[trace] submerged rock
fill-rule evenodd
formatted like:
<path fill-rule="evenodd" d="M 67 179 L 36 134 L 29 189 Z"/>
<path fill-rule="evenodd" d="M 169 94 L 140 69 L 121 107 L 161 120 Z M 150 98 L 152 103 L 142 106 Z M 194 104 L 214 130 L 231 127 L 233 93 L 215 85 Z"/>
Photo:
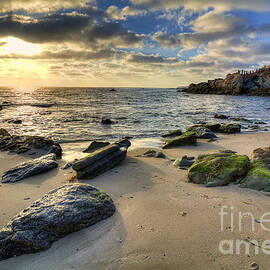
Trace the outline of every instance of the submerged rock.
<path fill-rule="evenodd" d="M 239 121 L 243 122 L 252 123 L 252 121 L 248 119 L 241 117 L 231 117 L 233 118 L 229 118 L 234 121 Z"/>
<path fill-rule="evenodd" d="M 181 130 L 171 130 L 173 131 L 168 131 L 168 132 L 162 135 L 162 137 L 166 138 L 167 137 L 172 137 L 181 136 L 183 134 Z"/>
<path fill-rule="evenodd" d="M 218 130 L 219 133 L 232 134 L 236 133 L 240 133 L 241 131 L 241 125 L 239 124 L 223 124 L 223 126 L 222 124 Z"/>
<path fill-rule="evenodd" d="M 205 124 L 204 127 L 212 131 L 213 132 L 217 132 L 219 129 L 221 125 L 218 123 L 207 123 L 209 124 Z"/>
<path fill-rule="evenodd" d="M 20 153 L 24 153 L 30 150 L 34 150 L 39 149 L 45 151 L 47 154 L 54 153 L 58 159 L 62 157 L 62 149 L 60 145 L 51 139 L 43 137 L 37 136 L 22 136 L 10 135 L 6 130 L 2 129 L 0 131 L 0 150 L 4 151 L 8 151 L 20 154 Z"/>
<path fill-rule="evenodd" d="M 179 146 L 190 145 L 195 145 L 197 144 L 197 140 L 196 133 L 192 131 L 189 131 L 178 137 L 168 140 L 167 139 L 162 147 L 163 149 L 175 147 Z"/>
<path fill-rule="evenodd" d="M 189 181 L 198 184 L 204 184 L 208 187 L 219 186 L 223 186 L 229 184 L 229 183 L 245 177 L 249 169 L 250 163 L 249 158 L 244 155 L 238 155 L 234 152 L 229 150 L 209 152 L 205 154 L 199 155 L 194 164 L 190 168 L 188 173 L 188 177 Z"/>
<path fill-rule="evenodd" d="M 251 168 L 246 178 L 241 181 L 240 187 L 247 188 L 249 188 L 261 191 L 265 191 L 270 192 L 270 147 L 266 147 L 268 148 L 259 148 L 253 151 L 252 155 L 251 156 Z"/>
<path fill-rule="evenodd" d="M 76 162 L 72 167 L 77 173 L 77 179 L 83 179 L 92 178 L 100 174 L 101 174 L 117 165 L 126 158 L 127 150 L 131 144 L 127 139 L 123 139 L 114 143 L 102 148 L 95 151 L 84 158 Z"/>
<path fill-rule="evenodd" d="M 111 143 L 107 142 L 104 142 L 95 141 L 91 142 L 89 146 L 84 150 L 82 151 L 85 153 L 91 153 L 101 148 L 108 146 Z"/>
<path fill-rule="evenodd" d="M 190 157 L 184 156 L 181 158 L 176 159 L 176 161 L 172 164 L 176 167 L 182 169 L 187 169 L 193 165 L 194 161 L 194 157 Z"/>
<path fill-rule="evenodd" d="M 110 119 L 102 119 L 101 123 L 104 125 L 110 125 L 115 123 Z"/>
<path fill-rule="evenodd" d="M 222 114 L 216 114 L 215 113 L 214 118 L 219 119 L 229 119 L 229 116 Z"/>
<path fill-rule="evenodd" d="M 68 234 L 90 226 L 113 215 L 115 211 L 115 207 L 110 197 L 105 193 L 87 184 L 69 184 L 55 189 L 48 193 L 42 198 L 31 205 L 22 211 L 9 222 L 0 232 L 0 260 L 29 253 L 33 253 L 48 249 L 54 241 Z"/>
<path fill-rule="evenodd" d="M 193 126 L 189 128 L 188 127 L 187 131 L 195 132 L 197 138 L 206 139 L 218 138 L 217 137 L 210 129 L 209 129 L 203 126 Z"/>
<path fill-rule="evenodd" d="M 55 168 L 59 165 L 56 161 L 56 157 L 55 154 L 48 154 L 50 155 L 42 156 L 42 157 L 27 161 L 3 173 L 2 179 L 2 183 L 13 183 L 32 176 L 46 172 Z"/>

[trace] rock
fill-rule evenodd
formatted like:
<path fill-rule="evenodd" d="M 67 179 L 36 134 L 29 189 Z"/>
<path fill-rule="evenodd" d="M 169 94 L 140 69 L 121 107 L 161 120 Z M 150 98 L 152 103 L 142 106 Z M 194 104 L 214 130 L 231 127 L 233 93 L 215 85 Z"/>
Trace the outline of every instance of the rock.
<path fill-rule="evenodd" d="M 229 116 L 222 114 L 216 114 L 215 113 L 214 118 L 219 119 L 229 119 Z"/>
<path fill-rule="evenodd" d="M 173 131 L 168 131 L 168 132 L 162 135 L 162 137 L 166 138 L 167 137 L 172 137 L 181 136 L 183 134 L 181 130 L 171 130 Z"/>
<path fill-rule="evenodd" d="M 230 118 L 230 120 L 237 121 L 245 122 L 250 123 L 252 123 L 252 121 L 248 119 L 241 117 L 234 117 Z"/>
<path fill-rule="evenodd" d="M 116 90 L 113 88 L 108 91 L 112 92 L 115 92 Z"/>
<path fill-rule="evenodd" d="M 3 173 L 2 179 L 2 183 L 13 183 L 29 177 L 43 173 L 53 169 L 57 167 L 58 163 L 56 162 L 56 158 L 55 154 L 48 154 L 50 155 L 43 156 L 23 163 Z"/>
<path fill-rule="evenodd" d="M 204 184 L 208 187 L 219 186 L 223 186 L 229 184 L 229 183 L 245 177 L 249 169 L 250 163 L 249 158 L 244 155 L 238 155 L 234 152 L 229 150 L 209 152 L 205 154 L 199 155 L 194 164 L 190 168 L 188 173 L 188 177 L 189 181 L 198 184 Z"/>
<path fill-rule="evenodd" d="M 17 124 L 22 124 L 22 120 L 18 119 L 11 119 L 13 120 L 9 120 L 8 123 Z"/>
<path fill-rule="evenodd" d="M 115 123 L 110 119 L 102 119 L 101 123 L 104 125 L 110 125 Z"/>
<path fill-rule="evenodd" d="M 240 187 L 254 189 L 256 190 L 270 192 L 270 147 L 265 147 L 267 148 L 261 148 L 255 149 L 251 155 L 251 168 L 246 178 L 241 181 Z"/>
<path fill-rule="evenodd" d="M 217 132 L 219 129 L 221 125 L 218 123 L 209 123 L 202 126 L 204 126 L 204 127 L 212 131 L 213 132 Z"/>
<path fill-rule="evenodd" d="M 29 253 L 33 253 L 48 249 L 54 241 L 65 236 L 70 233 L 77 231 L 95 224 L 113 215 L 115 211 L 115 207 L 110 197 L 105 193 L 87 184 L 67 184 L 51 191 L 15 216 L 0 232 L 0 260 Z"/>
<path fill-rule="evenodd" d="M 241 125 L 239 124 L 223 124 L 223 126 L 222 124 L 218 130 L 219 133 L 232 134 L 236 133 L 240 133 L 241 131 Z"/>
<path fill-rule="evenodd" d="M 162 147 L 164 149 L 181 146 L 188 145 L 195 145 L 197 144 L 197 140 L 196 133 L 194 132 L 185 132 L 184 134 L 178 137 L 168 140 L 166 140 Z"/>
<path fill-rule="evenodd" d="M 255 122 L 254 123 L 254 124 L 259 125 L 264 125 L 268 123 L 261 121 L 257 121 Z"/>
<path fill-rule="evenodd" d="M 247 127 L 250 128 L 252 130 L 257 130 L 261 128 L 257 125 L 251 125 Z"/>
<path fill-rule="evenodd" d="M 41 103 L 37 103 L 35 104 L 31 104 L 31 106 L 36 107 L 45 108 L 49 108 L 55 105 L 56 104 L 50 103 L 52 104 L 44 103 L 45 104 Z"/>
<path fill-rule="evenodd" d="M 76 162 L 72 167 L 77 173 L 77 179 L 87 179 L 92 178 L 100 174 L 101 174 L 117 165 L 126 158 L 127 150 L 131 144 L 127 139 L 123 139 L 114 143 L 102 148 L 95 151 L 84 158 Z"/>
<path fill-rule="evenodd" d="M 181 158 L 176 159 L 176 161 L 172 164 L 176 167 L 182 169 L 187 169 L 193 165 L 194 161 L 194 157 L 192 158 L 185 156 L 184 156 Z"/>
<path fill-rule="evenodd" d="M 74 161 L 66 163 L 62 169 L 65 170 L 73 166 L 76 161 L 77 163 L 78 159 L 75 159 Z"/>
<path fill-rule="evenodd" d="M 161 152 L 157 152 L 154 150 L 149 150 L 145 152 L 142 156 L 143 157 L 148 157 L 159 158 L 166 159 L 167 158 L 166 155 Z"/>
<path fill-rule="evenodd" d="M 7 137 L 5 136 L 10 137 L 11 136 L 8 131 L 2 128 L 0 128 L 0 136 L 3 137 Z"/>
<path fill-rule="evenodd" d="M 107 142 L 104 142 L 95 141 L 91 142 L 89 146 L 84 150 L 82 151 L 85 153 L 91 153 L 99 149 L 109 145 L 111 143 Z"/>
<path fill-rule="evenodd" d="M 20 153 L 24 153 L 30 150 L 34 150 L 39 149 L 44 151 L 48 154 L 52 153 L 56 154 L 57 159 L 62 157 L 62 149 L 60 145 L 51 139 L 43 137 L 37 136 L 21 136 L 11 135 L 7 132 L 5 130 L 1 130 L 0 133 L 0 150 L 4 151 L 8 151 L 20 154 Z"/>
<path fill-rule="evenodd" d="M 188 127 L 187 132 L 195 132 L 197 138 L 206 139 L 208 139 L 217 138 L 217 137 L 212 131 L 207 128 L 203 126 L 193 126 L 189 128 Z"/>
<path fill-rule="evenodd" d="M 270 96 L 270 67 L 268 66 L 252 72 L 248 73 L 243 73 L 239 72 L 227 75 L 225 79 L 220 78 L 212 80 L 208 80 L 208 82 L 204 82 L 197 84 L 192 84 L 187 88 L 183 90 L 184 92 L 198 94 L 214 94 L 237 95 L 245 95 L 266 96 Z"/>

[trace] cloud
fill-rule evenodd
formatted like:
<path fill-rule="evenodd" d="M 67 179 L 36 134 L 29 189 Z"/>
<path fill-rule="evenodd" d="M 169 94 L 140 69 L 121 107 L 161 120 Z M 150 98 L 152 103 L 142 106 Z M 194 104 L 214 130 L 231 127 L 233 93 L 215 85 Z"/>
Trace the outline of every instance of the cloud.
<path fill-rule="evenodd" d="M 180 7 L 184 7 L 186 9 L 190 9 L 198 11 L 206 10 L 211 7 L 218 11 L 226 11 L 236 9 L 244 10 L 261 11 L 265 11 L 270 10 L 270 4 L 269 0 L 255 0 L 257 1 L 251 0 L 214 0 L 130 0 L 135 5 L 151 9 L 175 9 Z"/>
<path fill-rule="evenodd" d="M 106 11 L 106 14 L 113 19 L 118 20 L 126 20 L 128 16 L 134 16 L 141 15 L 146 13 L 146 10 L 141 10 L 134 7 L 128 6 L 127 6 L 122 9 L 121 9 L 116 6 L 112 5 L 113 6 L 108 7 Z"/>
<path fill-rule="evenodd" d="M 172 63 L 177 62 L 176 58 L 166 58 L 159 56 L 161 55 L 157 55 L 151 54 L 153 55 L 148 55 L 141 53 L 138 53 L 134 54 L 129 54 L 127 58 L 127 61 L 131 63 L 148 64 L 168 64 Z"/>
<path fill-rule="evenodd" d="M 34 43 L 65 42 L 81 43 L 90 46 L 99 46 L 102 42 L 107 44 L 107 46 L 120 46 L 124 47 L 132 45 L 136 46 L 140 44 L 146 36 L 142 35 L 139 35 L 128 30 L 122 26 L 122 24 L 115 22 L 97 22 L 95 18 L 95 11 L 91 15 L 75 12 L 70 13 L 54 14 L 42 17 L 38 19 L 32 17 L 17 15 L 5 15 L 0 17 L 0 37 L 12 36 Z"/>
<path fill-rule="evenodd" d="M 1 12 L 13 12 L 18 10 L 22 10 L 33 13 L 52 12 L 56 10 L 64 9 L 77 8 L 82 8 L 92 6 L 92 8 L 95 4 L 95 0 L 45 0 L 47 1 L 41 0 L 1 0 L 0 11 Z"/>

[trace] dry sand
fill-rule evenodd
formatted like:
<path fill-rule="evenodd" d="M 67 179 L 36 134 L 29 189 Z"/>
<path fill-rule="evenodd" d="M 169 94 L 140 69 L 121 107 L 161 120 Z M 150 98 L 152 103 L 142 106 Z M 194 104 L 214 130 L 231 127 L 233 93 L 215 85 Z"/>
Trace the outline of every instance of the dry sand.
<path fill-rule="evenodd" d="M 198 270 L 204 269 L 229 270 L 252 269 L 250 264 L 255 262 L 264 270 L 268 270 L 270 263 L 270 255 L 266 255 L 260 250 L 259 255 L 254 255 L 254 246 L 250 247 L 251 252 L 250 256 L 244 254 L 243 249 L 240 255 L 222 255 L 218 248 L 220 241 L 232 239 L 236 240 L 255 239 L 261 244 L 265 239 L 270 239 L 270 233 L 261 229 L 261 225 L 257 223 L 252 233 L 250 217 L 243 218 L 243 229 L 240 233 L 237 228 L 231 233 L 229 216 L 225 217 L 225 231 L 221 233 L 221 228 L 219 212 L 222 205 L 233 206 L 235 215 L 235 225 L 238 225 L 237 215 L 239 211 L 252 213 L 256 219 L 260 219 L 262 215 L 270 210 L 270 198 L 261 192 L 245 189 L 241 189 L 234 185 L 215 188 L 208 188 L 186 182 L 186 171 L 175 168 L 170 160 L 137 157 L 147 149 L 137 147 L 145 145 L 137 141 L 129 153 L 127 159 L 119 166 L 95 179 L 83 182 L 99 187 L 112 196 L 118 210 L 114 216 L 91 227 L 72 234 L 54 243 L 49 250 L 35 254 L 25 255 L 0 262 L 0 270 L 17 270 L 103 269 L 165 269 Z M 62 170 L 63 165 L 74 158 L 82 156 L 80 152 L 87 144 L 63 144 L 64 156 L 58 169 L 37 177 L 33 177 L 14 184 L 0 184 L 0 226 L 5 225 L 11 217 L 50 190 L 67 182 L 72 175 L 72 169 Z M 202 152 L 213 149 L 229 149 L 234 150 L 241 154 L 249 154 L 255 148 L 269 146 L 270 138 L 270 133 L 256 133 L 225 136 L 221 136 L 217 142 L 210 143 L 201 139 L 197 147 L 184 147 L 162 151 L 171 159 L 185 155 L 196 156 Z M 0 173 L 17 163 L 27 159 L 21 156 L 1 153 L 0 158 Z M 156 140 L 154 146 L 160 144 Z"/>

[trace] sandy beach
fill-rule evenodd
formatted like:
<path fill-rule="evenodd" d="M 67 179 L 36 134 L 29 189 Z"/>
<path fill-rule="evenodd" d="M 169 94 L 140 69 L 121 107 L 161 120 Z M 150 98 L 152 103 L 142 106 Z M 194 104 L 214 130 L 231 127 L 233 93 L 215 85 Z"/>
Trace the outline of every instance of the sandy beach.
<path fill-rule="evenodd" d="M 219 140 L 210 143 L 205 140 L 199 140 L 198 146 L 187 146 L 162 151 L 169 159 L 146 158 L 141 156 L 147 149 L 147 142 L 138 140 L 134 142 L 128 153 L 128 158 L 120 165 L 102 175 L 90 180 L 81 182 L 93 185 L 103 190 L 111 196 L 118 210 L 112 217 L 93 226 L 71 234 L 54 243 L 49 250 L 34 254 L 25 255 L 0 262 L 0 270 L 17 270 L 81 269 L 173 269 L 190 270 L 205 269 L 228 270 L 251 269 L 251 263 L 257 263 L 260 269 L 269 269 L 270 257 L 262 252 L 257 255 L 254 254 L 254 245 L 250 249 L 250 255 L 241 254 L 223 255 L 219 250 L 219 243 L 223 240 L 240 240 L 255 239 L 261 244 L 265 239 L 270 239 L 270 233 L 259 228 L 261 224 L 256 223 L 255 232 L 251 231 L 251 219 L 247 217 L 243 219 L 243 228 L 240 232 L 237 226 L 237 218 L 238 212 L 251 212 L 258 221 L 264 213 L 268 212 L 270 199 L 266 194 L 252 190 L 239 188 L 235 185 L 213 188 L 208 188 L 198 185 L 187 183 L 187 171 L 175 168 L 171 160 L 184 155 L 197 157 L 202 152 L 215 149 L 230 149 L 242 154 L 249 155 L 255 148 L 269 146 L 270 133 L 251 133 L 232 135 L 220 135 Z M 52 189 L 68 182 L 73 173 L 72 169 L 63 170 L 62 168 L 66 162 L 83 156 L 82 151 L 89 143 L 61 144 L 64 151 L 63 158 L 59 164 L 59 168 L 38 176 L 29 178 L 14 184 L 0 184 L 0 227 L 4 226 L 13 216 Z M 0 169 L 1 173 L 12 166 L 30 158 L 14 154 L 0 153 Z M 219 212 L 222 206 L 234 207 L 236 229 L 232 233 L 231 229 L 230 210 L 224 220 L 224 232 L 221 231 L 221 222 Z M 158 147 L 160 140 L 153 140 L 153 147 Z"/>

